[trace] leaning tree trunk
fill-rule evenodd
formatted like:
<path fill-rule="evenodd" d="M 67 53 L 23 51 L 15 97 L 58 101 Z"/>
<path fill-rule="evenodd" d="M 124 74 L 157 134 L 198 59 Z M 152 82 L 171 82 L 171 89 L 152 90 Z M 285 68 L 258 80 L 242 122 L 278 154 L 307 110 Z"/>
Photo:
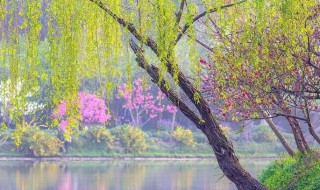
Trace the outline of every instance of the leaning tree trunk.
<path fill-rule="evenodd" d="M 305 115 L 307 119 L 306 123 L 307 122 L 309 132 L 314 139 L 318 142 L 319 145 L 320 143 L 320 139 L 318 135 L 316 133 L 313 127 L 311 121 L 310 114 L 307 103 L 305 100 L 305 111 L 302 112 L 305 114 Z"/>
<path fill-rule="evenodd" d="M 219 165 L 219 166 L 228 179 L 234 182 L 238 189 L 245 190 L 254 190 L 254 189 L 258 190 L 268 189 L 260 183 L 249 174 L 241 165 L 238 159 L 235 154 L 232 144 L 227 140 L 218 124 L 210 113 L 209 110 L 207 115 L 203 117 L 205 121 L 203 125 L 197 125 L 198 128 L 205 134 L 208 139 L 211 146 L 212 147 Z"/>
<path fill-rule="evenodd" d="M 189 99 L 196 107 L 200 115 L 197 115 L 175 92 L 167 88 L 165 79 L 159 80 L 159 68 L 149 64 L 144 57 L 142 49 L 131 39 L 130 45 L 136 56 L 136 60 L 141 68 L 142 68 L 149 74 L 153 81 L 173 104 L 201 130 L 206 136 L 213 150 L 219 165 L 219 166 L 228 179 L 229 179 L 236 185 L 239 190 L 265 190 L 267 188 L 251 176 L 241 165 L 235 154 L 232 144 L 226 138 L 217 122 L 214 118 L 208 104 L 201 95 L 196 103 L 194 99 L 194 95 L 196 92 L 194 87 L 183 74 L 183 73 L 175 68 L 178 73 L 178 83 L 181 89 L 185 92 Z M 168 63 L 168 72 L 172 75 L 172 69 Z"/>
<path fill-rule="evenodd" d="M 316 140 L 319 145 L 320 143 L 320 139 L 318 135 L 316 133 L 310 121 L 310 120 L 307 121 L 308 127 L 309 133 L 310 133 L 312 137 Z"/>
<path fill-rule="evenodd" d="M 270 118 L 267 118 L 266 121 L 269 125 L 272 130 L 279 140 L 290 156 L 295 156 L 295 152 L 294 151 L 290 146 L 284 137 L 277 128 L 276 126 Z"/>
<path fill-rule="evenodd" d="M 270 119 L 268 114 L 263 110 L 261 110 L 262 115 L 267 119 L 265 119 L 269 126 L 272 130 L 279 140 L 290 156 L 295 156 L 295 152 L 294 151 L 290 146 L 284 137 L 278 129 L 272 120 Z"/>
<path fill-rule="evenodd" d="M 300 124 L 298 123 L 297 119 L 287 116 L 286 115 L 286 119 L 287 119 L 292 130 L 297 147 L 300 152 L 304 154 L 308 152 L 310 152 L 310 148 L 309 148 L 308 144 L 307 144 L 302 131 L 301 128 Z"/>

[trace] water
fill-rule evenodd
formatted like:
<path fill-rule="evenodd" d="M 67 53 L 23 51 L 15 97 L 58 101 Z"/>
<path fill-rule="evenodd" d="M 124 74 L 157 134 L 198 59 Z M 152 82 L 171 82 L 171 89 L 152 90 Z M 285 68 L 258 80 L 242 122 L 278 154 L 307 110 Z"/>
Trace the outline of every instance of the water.
<path fill-rule="evenodd" d="M 105 161 L 0 161 L 0 190 L 195 190 L 210 190 L 214 189 L 219 190 L 231 190 L 236 189 L 227 178 L 223 176 L 215 160 L 172 161 L 146 161 L 109 160 Z M 243 165 L 255 177 L 265 168 L 269 161 L 263 160 L 251 160 L 242 160 Z"/>

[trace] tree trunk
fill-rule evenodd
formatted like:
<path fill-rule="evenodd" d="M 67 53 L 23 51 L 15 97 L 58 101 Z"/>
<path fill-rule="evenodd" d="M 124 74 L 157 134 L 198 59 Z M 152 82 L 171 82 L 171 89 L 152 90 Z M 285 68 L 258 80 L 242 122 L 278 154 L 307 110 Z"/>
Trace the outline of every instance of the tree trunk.
<path fill-rule="evenodd" d="M 315 132 L 311 122 L 310 114 L 307 103 L 305 100 L 305 111 L 302 112 L 306 115 L 305 116 L 307 119 L 308 128 L 309 132 L 314 139 L 318 142 L 319 145 L 320 143 L 320 139 L 319 137 Z"/>
<path fill-rule="evenodd" d="M 220 127 L 214 118 L 208 104 L 200 94 L 199 101 L 194 101 L 195 88 L 182 73 L 178 69 L 179 86 L 186 94 L 196 107 L 200 115 L 197 115 L 175 92 L 167 88 L 165 79 L 159 80 L 159 68 L 149 64 L 144 57 L 143 52 L 133 40 L 131 40 L 130 45 L 136 56 L 136 60 L 141 68 L 142 68 L 149 74 L 153 81 L 173 104 L 201 130 L 206 136 L 213 150 L 219 165 L 219 166 L 228 179 L 229 179 L 236 185 L 239 190 L 265 190 L 267 188 L 251 176 L 241 165 L 234 152 L 232 144 L 227 140 Z M 173 70 L 169 65 L 169 73 Z"/>
<path fill-rule="evenodd" d="M 307 123 L 308 124 L 308 128 L 309 132 L 312 136 L 317 142 L 319 145 L 320 143 L 320 138 L 319 137 L 314 130 L 312 125 L 309 119 Z"/>
<path fill-rule="evenodd" d="M 172 141 L 173 134 L 175 122 L 176 114 L 176 113 L 177 112 L 173 113 L 172 121 L 171 122 L 170 137 L 170 142 L 169 140 L 170 144 Z"/>
<path fill-rule="evenodd" d="M 198 128 L 205 134 L 209 141 L 209 143 L 213 149 L 220 168 L 226 176 L 229 179 L 235 183 L 236 187 L 240 190 L 261 190 L 268 189 L 251 176 L 241 165 L 237 157 L 236 156 L 232 145 L 223 134 L 222 130 L 212 116 L 213 115 L 207 114 L 210 115 L 207 119 L 206 117 L 203 125 L 197 125 Z"/>
<path fill-rule="evenodd" d="M 269 126 L 272 130 L 279 140 L 290 156 L 295 156 L 295 153 L 286 140 L 279 130 L 278 130 L 276 126 L 273 122 L 269 117 L 269 116 L 266 112 L 262 110 L 262 116 L 266 118 L 265 120 L 268 124 Z"/>
<path fill-rule="evenodd" d="M 287 119 L 292 130 L 292 132 L 294 136 L 297 147 L 300 152 L 304 154 L 307 152 L 310 152 L 310 148 L 309 148 L 308 144 L 307 144 L 301 129 L 300 125 L 296 119 L 288 116 L 286 116 L 286 120 Z"/>
<path fill-rule="evenodd" d="M 276 126 L 270 118 L 267 118 L 266 121 L 269 125 L 272 130 L 279 140 L 290 156 L 295 156 L 295 153 L 286 140 L 279 130 L 278 130 Z"/>

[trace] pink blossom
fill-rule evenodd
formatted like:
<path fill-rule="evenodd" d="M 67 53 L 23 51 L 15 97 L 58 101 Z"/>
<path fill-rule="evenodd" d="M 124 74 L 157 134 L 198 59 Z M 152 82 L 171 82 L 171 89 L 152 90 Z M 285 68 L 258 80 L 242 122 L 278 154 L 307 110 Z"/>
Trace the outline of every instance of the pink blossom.
<path fill-rule="evenodd" d="M 176 113 L 177 112 L 177 108 L 174 106 L 168 105 L 166 108 L 169 113 Z"/>
<path fill-rule="evenodd" d="M 66 130 L 67 125 L 68 127 L 68 120 L 62 120 L 60 123 L 60 127 L 65 133 Z"/>
<path fill-rule="evenodd" d="M 133 81 L 133 85 L 130 89 L 126 84 L 121 85 L 118 89 L 118 93 L 119 97 L 125 99 L 125 105 L 122 107 L 129 110 L 132 115 L 131 118 L 133 124 L 138 126 L 145 121 L 151 118 L 152 119 L 158 117 L 159 113 L 163 112 L 165 107 L 162 102 L 165 96 L 162 92 L 158 91 L 157 96 L 152 95 L 150 86 L 146 85 L 142 85 L 142 79 L 137 79 Z"/>
<path fill-rule="evenodd" d="M 154 118 L 158 116 L 157 114 L 150 114 L 150 118 Z"/>
<path fill-rule="evenodd" d="M 81 120 L 82 122 L 91 123 L 98 123 L 102 124 L 110 120 L 111 119 L 111 115 L 110 114 L 106 114 L 107 108 L 104 101 L 93 94 L 83 92 L 79 92 L 78 97 L 79 95 L 79 104 L 81 116 Z M 58 110 L 57 113 L 53 113 L 52 115 L 54 118 L 61 119 L 65 115 L 67 107 L 67 105 L 65 101 L 64 101 L 58 106 Z M 60 125 L 66 125 L 66 121 L 62 120 Z"/>

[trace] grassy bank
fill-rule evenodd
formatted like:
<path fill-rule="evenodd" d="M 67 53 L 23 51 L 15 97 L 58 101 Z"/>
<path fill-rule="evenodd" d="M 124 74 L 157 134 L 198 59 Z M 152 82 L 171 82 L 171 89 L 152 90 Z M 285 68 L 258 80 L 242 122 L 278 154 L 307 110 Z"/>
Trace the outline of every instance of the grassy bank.
<path fill-rule="evenodd" d="M 291 157 L 286 157 L 279 160 L 275 161 L 265 169 L 259 178 L 261 182 L 265 184 L 269 189 L 274 190 L 320 190 L 320 153 L 315 153 L 307 156 L 299 155 L 293 158 Z"/>

